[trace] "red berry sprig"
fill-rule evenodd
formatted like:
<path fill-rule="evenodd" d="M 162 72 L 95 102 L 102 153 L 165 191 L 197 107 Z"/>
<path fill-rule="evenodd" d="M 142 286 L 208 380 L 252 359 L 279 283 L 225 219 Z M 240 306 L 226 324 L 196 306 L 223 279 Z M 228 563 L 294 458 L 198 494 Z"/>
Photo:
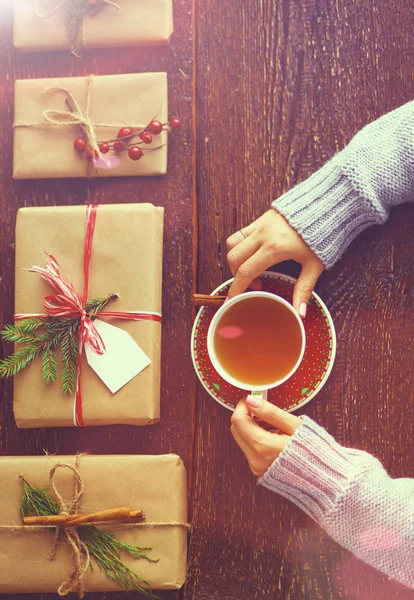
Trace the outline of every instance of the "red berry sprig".
<path fill-rule="evenodd" d="M 171 121 L 164 124 L 157 120 L 152 120 L 144 129 L 136 130 L 130 127 L 122 127 L 118 132 L 116 139 L 102 142 L 99 143 L 99 150 L 101 154 L 107 154 L 112 150 L 118 153 L 126 150 L 130 159 L 135 161 L 139 160 L 143 157 L 144 152 L 140 145 L 150 145 L 153 141 L 153 136 L 157 136 L 163 131 L 170 131 L 181 126 L 181 120 L 174 117 Z M 88 145 L 88 141 L 83 137 L 79 137 L 74 142 L 74 148 L 76 152 L 84 154 L 86 160 L 92 161 L 98 157 L 98 152 L 93 150 Z M 148 150 L 155 150 L 158 148 L 152 148 Z"/>

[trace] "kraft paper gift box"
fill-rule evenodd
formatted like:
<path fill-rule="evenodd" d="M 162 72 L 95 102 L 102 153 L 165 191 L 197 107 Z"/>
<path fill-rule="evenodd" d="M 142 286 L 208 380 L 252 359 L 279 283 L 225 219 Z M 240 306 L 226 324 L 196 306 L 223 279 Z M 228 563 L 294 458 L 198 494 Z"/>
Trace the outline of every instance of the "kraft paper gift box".
<path fill-rule="evenodd" d="M 112 0 L 119 7 L 103 4 L 98 10 L 91 4 L 84 17 L 79 34 L 80 45 L 86 48 L 110 48 L 148 45 L 167 44 L 173 31 L 173 19 L 172 0 Z M 71 49 L 71 42 L 66 29 L 66 21 L 70 7 L 68 1 L 56 0 L 15 0 L 14 13 L 14 47 L 27 51 Z"/>
<path fill-rule="evenodd" d="M 82 116 L 91 124 L 98 143 L 115 139 L 121 127 L 145 128 L 154 118 L 164 124 L 168 121 L 168 94 L 166 73 L 130 74 L 60 78 L 17 80 L 15 85 L 13 178 L 20 179 L 91 177 L 147 176 L 165 174 L 167 170 L 167 150 L 168 134 L 165 130 L 154 136 L 151 144 L 139 145 L 144 154 L 138 162 L 130 159 L 127 151 L 105 154 L 105 158 L 114 156 L 119 158 L 119 164 L 109 169 L 102 163 L 98 168 L 74 149 L 74 141 L 83 135 L 79 124 L 51 124 L 45 117 L 45 111 L 54 111 L 54 120 L 70 122 L 71 113 L 67 103 L 69 93 L 80 109 Z"/>
<path fill-rule="evenodd" d="M 121 560 L 141 577 L 148 580 L 154 590 L 180 588 L 185 581 L 186 573 L 187 540 L 186 471 L 181 459 L 171 454 L 155 456 L 122 455 L 95 456 L 83 455 L 79 460 L 77 468 L 85 487 L 80 512 L 88 514 L 98 511 L 127 506 L 134 510 L 142 509 L 148 526 L 127 529 L 109 524 L 98 525 L 99 529 L 115 533 L 123 543 L 150 548 L 146 554 L 159 562 L 149 562 L 143 558 L 135 559 L 122 552 Z M 49 530 L 24 530 L 11 528 L 22 526 L 20 507 L 23 492 L 22 475 L 33 488 L 43 488 L 55 500 L 54 494 L 50 492 L 49 473 L 57 463 L 75 466 L 76 456 L 46 456 L 36 457 L 2 456 L 0 460 L 0 593 L 55 593 L 74 568 L 69 544 L 58 543 L 54 560 L 49 560 L 54 537 Z M 93 569 L 88 569 L 85 581 L 85 591 L 119 591 L 119 587 L 100 570 L 92 558 L 91 562 Z M 74 497 L 74 473 L 67 468 L 60 468 L 55 475 L 55 487 L 67 503 Z"/>
<path fill-rule="evenodd" d="M 107 305 L 103 311 L 147 311 L 161 314 L 163 217 L 165 209 L 147 204 L 98 205 L 91 256 L 88 299 L 107 296 L 112 293 L 119 294 L 119 300 Z M 54 293 L 52 287 L 37 274 L 26 270 L 35 265 L 43 267 L 48 260 L 45 251 L 56 258 L 64 274 L 70 278 L 76 290 L 82 292 L 84 283 L 84 249 L 86 222 L 86 206 L 22 208 L 18 211 L 16 227 L 15 302 L 15 313 L 24 315 L 45 314 L 44 298 Z M 149 320 L 137 321 L 98 317 L 103 321 L 127 331 L 152 362 L 119 390 L 113 394 L 92 369 L 82 353 L 80 385 L 84 425 L 125 424 L 144 425 L 159 422 L 161 339 L 161 322 Z M 14 414 L 18 427 L 26 428 L 35 427 L 66 426 L 77 424 L 74 416 L 75 394 L 65 394 L 62 389 L 61 371 L 53 384 L 43 382 L 41 359 L 39 358 L 14 376 Z"/>

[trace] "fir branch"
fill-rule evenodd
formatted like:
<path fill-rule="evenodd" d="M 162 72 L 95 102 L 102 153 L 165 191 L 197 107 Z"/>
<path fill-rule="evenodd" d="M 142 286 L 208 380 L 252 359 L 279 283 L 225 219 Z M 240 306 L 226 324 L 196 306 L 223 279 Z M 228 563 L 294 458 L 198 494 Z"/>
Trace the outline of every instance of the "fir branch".
<path fill-rule="evenodd" d="M 42 374 L 43 380 L 47 383 L 52 383 L 56 380 L 57 376 L 57 361 L 56 356 L 54 351 L 52 347 L 48 347 L 43 351 L 42 360 Z"/>
<path fill-rule="evenodd" d="M 88 0 L 66 0 L 66 5 L 65 26 L 66 32 L 71 44 L 71 51 L 75 56 L 80 57 L 84 45 L 83 36 L 83 22 L 85 15 L 88 10 L 89 6 Z"/>
<path fill-rule="evenodd" d="M 61 334 L 53 332 L 48 332 L 43 335 L 36 336 L 23 347 L 13 354 L 0 362 L 0 377 L 4 378 L 13 376 L 29 365 L 34 360 L 49 350 L 55 348 L 58 344 L 60 342 Z"/>
<path fill-rule="evenodd" d="M 78 328 L 80 324 L 80 317 L 55 317 L 49 316 L 44 319 L 43 325 L 46 330 L 54 334 L 61 334 L 62 336 L 71 328 Z"/>
<path fill-rule="evenodd" d="M 108 296 L 104 298 L 100 297 L 95 298 L 87 302 L 85 308 L 90 318 L 94 316 L 98 313 L 104 310 L 108 303 L 115 301 L 119 299 L 119 295 L 115 293 Z"/>
<path fill-rule="evenodd" d="M 121 555 L 121 551 L 127 552 L 131 556 L 137 559 L 144 558 L 152 562 L 159 562 L 150 558 L 143 551 L 150 548 L 143 548 L 122 543 L 113 533 L 106 532 L 98 529 L 94 526 L 88 526 L 79 529 L 79 533 L 80 539 L 84 542 L 99 568 L 111 579 L 115 581 L 121 589 L 128 590 L 134 590 L 139 592 L 146 597 L 153 599 L 160 598 L 153 594 L 150 583 L 135 572 L 122 562 Z"/>
<path fill-rule="evenodd" d="M 92 525 L 77 527 L 77 532 L 81 541 L 86 545 L 91 556 L 99 567 L 107 576 L 118 584 L 121 589 L 136 591 L 153 600 L 162 600 L 159 596 L 153 594 L 150 583 L 122 562 L 121 552 L 125 552 L 136 559 L 143 558 L 151 562 L 159 562 L 144 554 L 149 549 L 123 543 L 115 534 L 103 531 Z M 20 476 L 23 482 L 23 494 L 20 509 L 21 517 L 55 515 L 59 514 L 58 506 L 45 489 L 35 489 L 26 481 L 24 477 Z M 51 533 L 55 534 L 55 528 L 50 528 Z"/>
<path fill-rule="evenodd" d="M 34 346 L 30 345 L 23 348 L 13 354 L 0 362 L 0 377 L 4 378 L 14 376 L 37 358 L 41 352 L 41 346 Z"/>
<path fill-rule="evenodd" d="M 21 332 L 25 333 L 29 333 L 37 329 L 41 326 L 42 326 L 44 322 L 44 318 L 40 317 L 30 317 L 23 320 L 22 320 L 18 326 Z"/>
<path fill-rule="evenodd" d="M 76 379 L 78 356 L 79 343 L 78 339 L 76 326 L 73 326 L 63 335 L 61 344 L 63 367 L 62 378 L 63 392 L 66 394 L 73 394 L 76 384 Z"/>
<path fill-rule="evenodd" d="M 60 344 L 62 348 L 62 360 L 63 364 L 62 381 L 62 386 L 64 394 L 73 394 L 76 384 L 76 375 L 78 364 L 78 350 L 79 346 L 78 333 L 80 322 L 80 317 L 61 317 L 47 316 L 28 318 L 18 324 L 5 326 L 0 335 L 7 341 L 24 345 L 15 352 L 15 353 L 0 362 L 0 377 L 4 378 L 14 376 L 37 358 L 42 356 L 42 375 L 45 383 L 53 383 L 57 377 L 57 363 L 54 349 Z M 106 307 L 108 303 L 118 299 L 118 294 L 111 294 L 105 298 L 100 297 L 90 300 L 85 306 L 89 318 L 92 318 Z"/>
<path fill-rule="evenodd" d="M 20 512 L 22 519 L 27 516 L 31 516 L 35 515 L 39 516 L 56 515 L 60 513 L 57 505 L 49 495 L 46 489 L 34 489 L 25 479 L 21 474 L 20 478 L 23 483 L 23 494 L 20 508 Z"/>
<path fill-rule="evenodd" d="M 6 341 L 18 343 L 30 344 L 33 342 L 46 339 L 45 337 L 35 333 L 32 333 L 33 330 L 29 331 L 25 329 L 18 325 L 6 325 L 2 331 L 1 334 L 4 340 Z"/>

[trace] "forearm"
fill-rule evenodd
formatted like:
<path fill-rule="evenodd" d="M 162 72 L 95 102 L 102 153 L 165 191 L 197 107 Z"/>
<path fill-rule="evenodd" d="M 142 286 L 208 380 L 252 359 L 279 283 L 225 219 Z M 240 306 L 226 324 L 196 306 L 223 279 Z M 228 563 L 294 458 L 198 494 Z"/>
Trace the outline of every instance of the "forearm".
<path fill-rule="evenodd" d="M 285 217 L 322 261 L 326 268 L 330 267 L 340 258 L 354 238 L 369 226 L 385 222 L 392 206 L 414 200 L 414 102 L 410 102 L 368 125 L 358 133 L 344 149 L 312 176 L 273 202 L 272 206 Z"/>
<path fill-rule="evenodd" d="M 391 479 L 376 458 L 362 451 L 343 448 L 326 431 L 311 420 L 305 417 L 302 425 L 297 429 L 290 442 L 259 482 L 266 487 L 291 500 L 315 520 L 339 543 L 364 561 L 404 584 L 414 589 L 414 479 Z"/>

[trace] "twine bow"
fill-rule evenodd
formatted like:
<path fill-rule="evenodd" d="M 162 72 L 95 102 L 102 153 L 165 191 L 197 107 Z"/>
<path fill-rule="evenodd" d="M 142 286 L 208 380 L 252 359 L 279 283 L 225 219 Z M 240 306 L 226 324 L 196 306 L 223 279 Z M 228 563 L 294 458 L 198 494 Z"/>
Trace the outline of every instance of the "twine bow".
<path fill-rule="evenodd" d="M 102 154 L 97 140 L 94 126 L 90 118 L 90 102 L 92 75 L 89 75 L 87 83 L 87 96 L 85 112 L 83 113 L 77 101 L 71 92 L 62 87 L 54 87 L 43 90 L 42 95 L 55 92 L 63 92 L 66 96 L 66 103 L 69 110 L 45 109 L 43 112 L 43 117 L 48 124 L 56 126 L 69 126 L 78 125 L 81 129 L 86 139 L 93 158 L 98 158 L 108 165 L 107 159 Z"/>
<path fill-rule="evenodd" d="M 109 5 L 119 10 L 121 6 L 113 0 L 53 0 L 55 6 L 48 11 L 44 12 L 42 8 L 45 4 L 44 0 L 36 0 L 35 5 L 35 12 L 38 17 L 46 19 L 54 15 L 62 8 L 66 8 L 65 19 L 65 26 L 67 35 L 71 45 L 71 51 L 75 56 L 80 57 L 82 49 L 86 47 L 83 32 L 83 22 L 85 15 L 89 12 L 96 12 L 105 5 Z"/>
<path fill-rule="evenodd" d="M 64 596 L 72 592 L 78 593 L 79 597 L 83 598 L 85 590 L 84 584 L 85 576 L 90 564 L 90 554 L 88 548 L 81 540 L 75 527 L 65 526 L 57 526 L 55 533 L 54 540 L 50 555 L 50 560 L 54 560 L 56 556 L 57 546 L 64 540 L 71 548 L 73 564 L 73 572 L 62 582 L 57 591 L 60 596 Z M 50 472 L 49 476 L 50 486 L 56 498 L 60 514 L 72 514 L 80 511 L 82 501 L 84 492 L 84 484 L 78 469 L 82 455 L 80 453 L 76 458 L 75 466 L 63 463 L 57 463 Z M 57 487 L 55 480 L 56 471 L 67 468 L 74 473 L 74 496 L 72 500 L 66 502 L 63 498 Z"/>

